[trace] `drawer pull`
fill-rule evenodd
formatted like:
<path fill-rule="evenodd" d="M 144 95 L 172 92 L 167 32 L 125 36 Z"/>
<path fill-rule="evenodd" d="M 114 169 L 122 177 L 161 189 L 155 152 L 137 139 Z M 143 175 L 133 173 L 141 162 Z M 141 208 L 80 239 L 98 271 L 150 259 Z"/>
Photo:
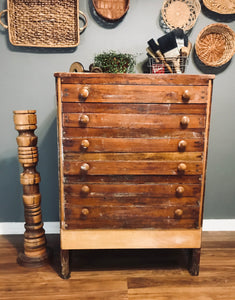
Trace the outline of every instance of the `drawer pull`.
<path fill-rule="evenodd" d="M 181 209 L 176 209 L 175 212 L 175 216 L 177 217 L 181 217 L 183 214 L 183 210 Z"/>
<path fill-rule="evenodd" d="M 88 140 L 82 140 L 81 143 L 81 148 L 85 150 L 88 149 L 88 148 L 90 144 Z"/>
<path fill-rule="evenodd" d="M 182 140 L 178 143 L 178 147 L 179 151 L 185 151 L 187 144 L 188 143 L 184 140 Z"/>
<path fill-rule="evenodd" d="M 87 216 L 89 214 L 89 210 L 87 208 L 83 208 L 81 212 L 82 216 Z"/>
<path fill-rule="evenodd" d="M 80 171 L 87 172 L 90 168 L 89 164 L 85 163 L 83 163 L 80 168 L 82 170 Z"/>
<path fill-rule="evenodd" d="M 185 90 L 182 96 L 182 100 L 185 102 L 188 102 L 190 100 L 191 96 L 189 90 Z"/>
<path fill-rule="evenodd" d="M 187 168 L 186 164 L 182 163 L 181 162 L 178 166 L 178 171 L 182 173 L 185 172 L 186 168 Z"/>
<path fill-rule="evenodd" d="M 180 197 L 183 195 L 184 191 L 184 187 L 182 186 L 178 186 L 176 189 L 176 194 L 179 198 Z"/>
<path fill-rule="evenodd" d="M 84 100 L 86 100 L 87 99 L 89 95 L 89 91 L 88 87 L 83 87 L 79 92 L 79 99 Z"/>
<path fill-rule="evenodd" d="M 89 122 L 89 117 L 86 115 L 82 115 L 79 120 L 79 122 L 83 125 L 87 125 Z"/>
<path fill-rule="evenodd" d="M 183 116 L 180 122 L 181 126 L 184 128 L 186 128 L 188 125 L 190 120 L 189 117 L 185 116 Z"/>
<path fill-rule="evenodd" d="M 85 185 L 84 184 L 81 188 L 81 193 L 83 194 L 87 194 L 85 195 L 89 194 L 90 190 L 89 186 Z"/>

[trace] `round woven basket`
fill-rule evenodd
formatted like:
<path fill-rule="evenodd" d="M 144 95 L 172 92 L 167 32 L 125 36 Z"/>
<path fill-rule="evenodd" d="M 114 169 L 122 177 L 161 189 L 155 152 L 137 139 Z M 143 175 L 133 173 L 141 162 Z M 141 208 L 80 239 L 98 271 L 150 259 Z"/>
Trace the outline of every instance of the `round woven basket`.
<path fill-rule="evenodd" d="M 116 21 L 120 19 L 125 15 L 129 8 L 129 4 L 130 0 L 92 0 L 93 4 L 94 7 L 98 15 L 105 19 L 106 20 L 111 22 Z"/>
<path fill-rule="evenodd" d="M 180 28 L 184 30 L 184 31 L 188 31 L 191 30 L 195 23 L 201 10 L 201 6 L 199 0 L 165 0 L 163 3 L 161 10 L 161 15 L 163 20 L 168 27 L 172 30 L 176 28 Z"/>
<path fill-rule="evenodd" d="M 235 34 L 232 29 L 228 26 L 224 24 L 220 23 L 216 23 L 207 26 L 200 32 L 196 40 L 195 49 L 198 57 L 205 65 L 215 67 L 219 67 L 227 63 L 231 59 L 234 54 L 235 50 Z"/>
<path fill-rule="evenodd" d="M 204 5 L 210 10 L 217 13 L 222 14 L 235 14 L 235 1 L 233 0 L 203 0 Z"/>

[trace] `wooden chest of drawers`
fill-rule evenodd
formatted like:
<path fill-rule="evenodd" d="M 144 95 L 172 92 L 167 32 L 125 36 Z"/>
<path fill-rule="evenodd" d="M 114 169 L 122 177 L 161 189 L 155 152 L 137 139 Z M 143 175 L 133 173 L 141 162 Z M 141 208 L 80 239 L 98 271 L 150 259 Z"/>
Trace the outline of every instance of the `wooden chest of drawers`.
<path fill-rule="evenodd" d="M 69 277 L 69 250 L 74 249 L 172 248 L 190 248 L 190 272 L 196 276 L 199 271 L 204 190 L 212 85 L 213 75 L 168 75 L 73 73 L 56 73 L 58 108 L 59 181 L 60 185 L 61 251 L 62 277 Z"/>

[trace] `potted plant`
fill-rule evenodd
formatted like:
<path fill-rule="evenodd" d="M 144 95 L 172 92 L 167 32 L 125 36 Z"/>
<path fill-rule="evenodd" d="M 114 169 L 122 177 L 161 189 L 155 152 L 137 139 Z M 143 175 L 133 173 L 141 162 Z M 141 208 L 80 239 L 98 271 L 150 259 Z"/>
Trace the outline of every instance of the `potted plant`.
<path fill-rule="evenodd" d="M 99 68 L 105 73 L 131 73 L 134 71 L 134 67 L 136 63 L 135 56 L 131 54 L 123 53 L 118 53 L 114 51 L 110 51 L 108 52 L 104 52 L 96 55 L 94 59 L 94 62 L 92 66 L 94 68 Z"/>

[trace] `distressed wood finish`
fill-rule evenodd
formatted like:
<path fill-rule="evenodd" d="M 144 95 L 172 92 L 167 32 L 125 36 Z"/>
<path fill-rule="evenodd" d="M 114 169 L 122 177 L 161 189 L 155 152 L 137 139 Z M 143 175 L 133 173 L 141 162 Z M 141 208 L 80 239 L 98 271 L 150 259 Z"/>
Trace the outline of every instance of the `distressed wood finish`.
<path fill-rule="evenodd" d="M 134 129 L 143 128 L 152 128 L 156 129 L 159 128 L 163 129 L 176 128 L 176 129 L 180 128 L 184 129 L 185 128 L 194 129 L 201 128 L 205 128 L 205 117 L 201 115 L 186 115 L 188 121 L 186 125 L 183 122 L 184 115 L 163 115 L 131 114 L 127 116 L 126 114 L 119 114 L 115 115 L 115 119 L 113 114 L 99 113 L 100 114 L 93 113 L 80 114 L 74 113 L 63 113 L 63 127 L 76 127 L 103 128 L 136 128 Z M 82 117 L 86 117 L 88 118 L 87 122 L 83 122 Z"/>
<path fill-rule="evenodd" d="M 79 138 L 63 139 L 64 152 L 102 152 L 100 153 L 109 152 L 107 153 L 113 152 L 118 153 L 122 152 L 126 153 L 135 152 L 160 152 L 164 151 L 169 152 L 178 152 L 176 151 L 185 152 L 183 151 L 194 152 L 203 151 L 204 145 L 204 139 L 183 139 L 151 138 L 147 139 L 143 138 L 137 138 L 133 139 L 127 138 L 123 139 L 117 138 L 97 138 L 86 138 L 88 139 Z M 185 146 L 181 145 L 183 141 Z M 86 143 L 86 145 L 83 144 Z"/>
<path fill-rule="evenodd" d="M 64 177 L 64 184 L 70 184 L 82 182 L 91 183 L 91 182 L 98 183 L 127 183 L 125 182 L 136 184 L 153 183 L 158 184 L 162 183 L 171 184 L 171 183 L 184 184 L 188 183 L 191 184 L 200 184 L 201 186 L 201 177 L 200 175 L 196 176 L 192 175 L 182 175 L 178 176 L 166 175 L 162 176 L 158 175 L 153 176 L 149 175 L 141 175 L 137 176 L 133 175 L 114 175 L 110 176 L 106 175 L 96 175 L 98 176 L 92 175 L 93 176 L 88 175 L 84 176 L 68 175 Z"/>
<path fill-rule="evenodd" d="M 120 83 L 124 85 L 133 85 L 150 86 L 154 85 L 163 86 L 176 86 L 181 87 L 187 86 L 187 88 L 191 87 L 200 86 L 208 86 L 208 81 L 214 79 L 214 75 L 184 75 L 179 76 L 171 75 L 157 75 L 135 74 L 115 74 L 115 76 L 105 73 L 100 76 L 100 74 L 94 73 L 90 73 L 83 76 L 80 74 L 58 72 L 54 74 L 56 78 L 61 78 L 61 82 L 64 86 L 64 84 L 90 84 L 119 85 Z"/>
<path fill-rule="evenodd" d="M 66 102 L 62 104 L 63 112 L 66 113 L 104 113 L 102 112 L 117 114 L 115 113 L 130 114 L 177 114 L 175 113 L 184 114 L 186 113 L 189 114 L 206 115 L 206 104 L 190 104 L 190 106 L 187 104 L 144 104 L 140 103 L 138 104 L 134 103 L 128 104 L 130 103 L 99 103 L 99 102 L 94 105 L 93 103 L 82 102 Z"/>
<path fill-rule="evenodd" d="M 164 205 L 156 205 L 152 206 L 144 205 L 120 205 L 115 206 L 107 205 L 89 206 L 89 204 L 84 206 L 75 206 L 65 205 L 65 217 L 66 229 L 78 229 L 78 223 L 80 228 L 91 229 L 96 228 L 98 223 L 99 228 L 111 229 L 116 228 L 152 228 L 165 229 L 169 228 L 194 229 L 198 227 L 199 206 L 187 206 L 179 205 L 171 206 L 166 204 Z"/>
<path fill-rule="evenodd" d="M 143 85 L 130 84 L 119 86 L 121 85 L 98 85 L 94 84 L 92 85 L 86 85 L 89 92 L 88 100 L 87 98 L 85 102 L 118 103 L 182 103 L 186 102 L 183 97 L 185 91 L 189 91 L 190 97 L 192 103 L 205 103 L 207 98 L 207 91 L 206 87 L 190 87 L 186 86 L 178 87 L 161 86 L 149 85 L 147 92 Z M 67 84 L 62 86 L 62 102 L 74 102 L 84 101 L 84 98 L 81 97 L 81 91 L 84 85 L 76 85 L 76 86 Z"/>
<path fill-rule="evenodd" d="M 159 138 L 177 138 L 182 139 L 182 128 L 176 129 L 166 129 L 144 128 L 137 128 L 139 129 L 134 128 L 128 129 L 130 128 L 102 128 L 102 131 L 98 128 L 89 128 L 83 127 L 85 128 L 73 127 L 63 127 L 63 138 L 68 139 L 72 137 L 79 137 L 84 138 L 95 137 L 100 136 L 98 137 L 125 138 L 154 138 L 152 137 Z M 188 138 L 192 139 L 197 138 L 204 138 L 204 134 L 205 130 L 203 128 L 197 129 L 190 129 L 184 128 L 184 138 Z"/>
<path fill-rule="evenodd" d="M 181 185 L 177 184 L 143 184 L 139 185 L 126 183 L 126 184 L 90 184 L 88 183 L 87 185 L 81 184 L 68 184 L 64 185 L 64 190 L 66 194 L 79 197 L 105 197 L 105 195 L 115 197 L 138 197 L 142 196 L 149 197 L 180 197 L 184 196 L 185 197 L 194 196 L 198 197 L 200 194 L 201 185 L 190 185 L 185 184 Z M 86 189 L 83 187 L 87 187 Z"/>
<path fill-rule="evenodd" d="M 125 162 L 121 161 L 87 161 L 86 163 L 75 161 L 64 161 L 64 175 L 83 175 L 87 174 L 92 175 L 123 175 L 127 174 L 134 175 L 144 175 L 142 174 L 150 175 L 178 175 L 182 174 L 187 175 L 198 175 L 202 174 L 203 166 L 201 162 L 179 161 L 174 162 L 162 161 L 157 162 L 155 161 L 129 161 Z M 184 163 L 186 168 L 183 170 L 180 168 L 182 163 Z M 88 165 L 86 170 L 83 169 L 84 164 Z"/>
<path fill-rule="evenodd" d="M 159 237 L 166 235 L 163 243 L 152 243 L 152 247 L 160 247 L 171 248 L 175 230 L 183 242 L 178 244 L 178 248 L 193 248 L 189 268 L 192 275 L 198 275 L 200 256 L 200 240 L 193 232 L 201 232 L 202 214 L 209 126 L 211 94 L 213 75 L 185 75 L 101 74 L 84 74 L 56 73 L 58 105 L 58 129 L 60 184 L 62 271 L 62 277 L 67 278 L 69 273 L 67 250 L 79 248 L 81 244 L 94 250 L 95 242 L 91 240 L 96 231 L 104 228 L 106 237 L 114 233 L 116 239 L 122 238 L 122 248 L 141 248 L 141 242 L 131 243 L 131 236 L 126 233 L 130 230 L 140 240 L 142 235 L 151 240 L 153 232 Z M 103 236 L 100 232 L 96 239 L 98 249 L 103 242 L 105 248 L 109 248 L 109 240 L 105 241 Z M 191 241 L 183 238 L 191 234 Z M 111 246 L 115 244 L 110 240 Z"/>
<path fill-rule="evenodd" d="M 145 195 L 141 195 L 133 196 L 131 195 L 127 196 L 120 193 L 119 194 L 109 195 L 105 194 L 105 196 L 95 197 L 84 196 L 80 194 L 76 195 L 70 195 L 65 192 L 65 203 L 74 206 L 80 205 L 86 207 L 88 204 L 90 207 L 101 206 L 110 206 L 114 207 L 123 206 L 130 206 L 128 207 L 135 206 L 156 206 L 160 205 L 175 206 L 179 205 L 190 206 L 196 206 L 200 205 L 200 202 L 198 196 L 184 197 L 149 197 Z"/>
<path fill-rule="evenodd" d="M 99 153 L 85 153 L 81 150 L 79 154 L 76 151 L 67 153 L 69 152 L 64 153 L 64 159 L 70 161 L 127 161 L 132 161 L 136 160 L 147 161 L 179 161 L 183 160 L 192 161 L 197 161 L 201 162 L 203 156 L 201 152 L 164 152 L 150 153 L 152 152 L 132 153 L 133 152 L 125 153 L 120 152 L 116 153 L 105 153 L 107 152 Z"/>

